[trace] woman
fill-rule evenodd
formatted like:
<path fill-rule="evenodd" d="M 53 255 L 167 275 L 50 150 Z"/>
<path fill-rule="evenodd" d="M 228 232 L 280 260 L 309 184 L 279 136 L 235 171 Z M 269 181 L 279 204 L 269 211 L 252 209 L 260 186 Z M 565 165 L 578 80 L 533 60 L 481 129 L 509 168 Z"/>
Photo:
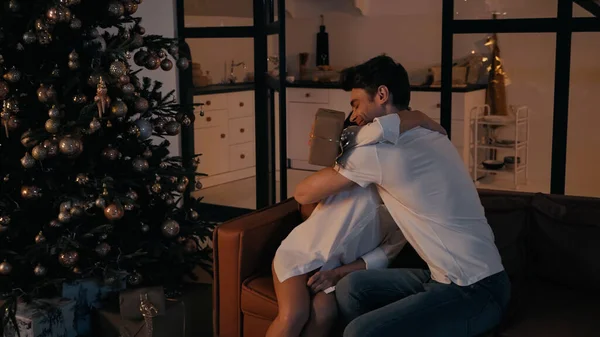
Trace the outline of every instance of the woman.
<path fill-rule="evenodd" d="M 301 209 L 305 221 L 294 229 L 281 244 L 273 262 L 273 279 L 279 307 L 278 315 L 267 332 L 267 337 L 328 336 L 337 318 L 337 306 L 333 290 L 336 282 L 352 271 L 368 268 L 385 268 L 391 258 L 395 257 L 406 241 L 384 206 L 374 185 L 363 188 L 356 185 L 313 205 L 304 205 Z M 355 128 L 353 136 L 345 149 L 372 144 L 382 139 L 382 131 L 379 126 L 370 124 L 360 128 Z"/>

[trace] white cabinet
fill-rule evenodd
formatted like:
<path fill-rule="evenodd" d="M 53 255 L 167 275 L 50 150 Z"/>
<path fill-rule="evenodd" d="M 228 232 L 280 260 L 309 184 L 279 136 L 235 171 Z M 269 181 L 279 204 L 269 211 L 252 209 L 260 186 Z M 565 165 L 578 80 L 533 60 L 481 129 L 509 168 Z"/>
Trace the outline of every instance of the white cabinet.
<path fill-rule="evenodd" d="M 237 92 L 203 95 L 194 96 L 194 103 L 204 102 L 204 116 L 200 116 L 200 107 L 196 107 L 195 115 L 197 116 L 194 127 L 194 135 L 195 152 L 201 154 L 198 172 L 208 175 L 201 178 L 204 187 L 208 187 L 253 176 L 255 175 L 255 147 L 254 106 L 254 90 Z"/>
<path fill-rule="evenodd" d="M 287 90 L 288 96 L 287 110 L 288 156 L 291 164 L 291 168 L 307 170 L 317 170 L 323 167 L 308 164 L 309 149 L 308 145 L 309 135 L 316 112 L 320 108 L 327 108 L 346 112 L 346 116 L 351 112 L 350 101 L 350 93 L 339 89 L 316 89 L 290 88 Z M 466 166 L 472 168 L 468 144 L 470 131 L 470 111 L 475 107 L 485 104 L 485 89 L 468 92 L 454 92 L 452 98 L 452 107 L 451 138 L 453 143 L 461 155 Z M 436 121 L 440 122 L 440 92 L 428 91 L 412 91 L 411 96 L 411 109 L 422 111 Z"/>

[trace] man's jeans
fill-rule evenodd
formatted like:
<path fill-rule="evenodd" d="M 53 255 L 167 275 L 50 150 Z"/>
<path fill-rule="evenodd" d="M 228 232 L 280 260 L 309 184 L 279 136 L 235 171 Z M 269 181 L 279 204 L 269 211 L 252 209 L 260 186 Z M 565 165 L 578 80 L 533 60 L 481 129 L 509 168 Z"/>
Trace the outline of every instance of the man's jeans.
<path fill-rule="evenodd" d="M 350 274 L 336 284 L 336 296 L 342 317 L 349 323 L 345 328 L 344 337 L 394 336 L 411 337 L 462 337 L 475 336 L 487 332 L 499 323 L 510 299 L 510 282 L 505 271 L 486 278 L 472 285 L 463 287 L 453 284 L 443 284 L 432 280 L 429 271 L 416 269 L 386 269 L 382 270 L 362 270 Z"/>

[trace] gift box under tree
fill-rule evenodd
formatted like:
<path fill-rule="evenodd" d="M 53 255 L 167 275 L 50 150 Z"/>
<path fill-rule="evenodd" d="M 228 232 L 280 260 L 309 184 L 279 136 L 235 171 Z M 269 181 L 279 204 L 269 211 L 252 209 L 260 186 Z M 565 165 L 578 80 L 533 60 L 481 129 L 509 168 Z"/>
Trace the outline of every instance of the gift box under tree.
<path fill-rule="evenodd" d="M 19 333 L 11 323 L 7 325 L 4 333 L 4 337 L 41 337 L 76 337 L 77 333 L 74 326 L 75 306 L 75 301 L 62 298 L 44 300 L 36 300 L 29 303 L 18 303 L 16 313 L 17 328 Z"/>
<path fill-rule="evenodd" d="M 104 301 L 110 293 L 117 292 L 126 288 L 124 280 L 112 285 L 104 285 L 98 279 L 89 278 L 63 283 L 62 292 L 62 297 L 75 301 L 74 319 L 75 329 L 80 336 L 87 336 L 91 334 L 91 314 L 92 310 L 101 308 Z"/>

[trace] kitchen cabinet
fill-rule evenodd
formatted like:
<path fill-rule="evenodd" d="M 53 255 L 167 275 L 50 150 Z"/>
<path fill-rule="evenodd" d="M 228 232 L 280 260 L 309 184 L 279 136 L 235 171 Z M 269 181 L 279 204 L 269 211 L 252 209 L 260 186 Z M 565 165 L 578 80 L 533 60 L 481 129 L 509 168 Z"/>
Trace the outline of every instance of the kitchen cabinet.
<path fill-rule="evenodd" d="M 254 91 L 235 92 L 203 95 L 194 96 L 194 103 L 204 102 L 204 116 L 200 116 L 200 107 L 196 107 L 195 116 L 194 135 L 195 152 L 201 154 L 198 172 L 207 174 L 208 176 L 200 178 L 204 187 L 208 187 L 240 179 L 251 177 L 255 175 L 255 138 L 254 115 Z"/>
<path fill-rule="evenodd" d="M 346 112 L 346 116 L 351 112 L 350 103 L 350 93 L 339 89 L 321 89 L 287 88 L 288 98 L 287 108 L 288 128 L 288 156 L 291 168 L 305 170 L 318 170 L 323 167 L 308 164 L 309 149 L 308 144 L 309 135 L 316 112 L 320 108 L 327 108 Z M 472 157 L 468 143 L 470 138 L 471 126 L 470 121 L 471 117 L 470 112 L 475 107 L 485 104 L 485 89 L 466 92 L 454 92 L 452 99 L 452 118 L 451 125 L 452 141 L 467 167 L 472 168 Z M 440 92 L 434 91 L 411 91 L 411 109 L 420 110 L 438 122 L 440 121 Z"/>

